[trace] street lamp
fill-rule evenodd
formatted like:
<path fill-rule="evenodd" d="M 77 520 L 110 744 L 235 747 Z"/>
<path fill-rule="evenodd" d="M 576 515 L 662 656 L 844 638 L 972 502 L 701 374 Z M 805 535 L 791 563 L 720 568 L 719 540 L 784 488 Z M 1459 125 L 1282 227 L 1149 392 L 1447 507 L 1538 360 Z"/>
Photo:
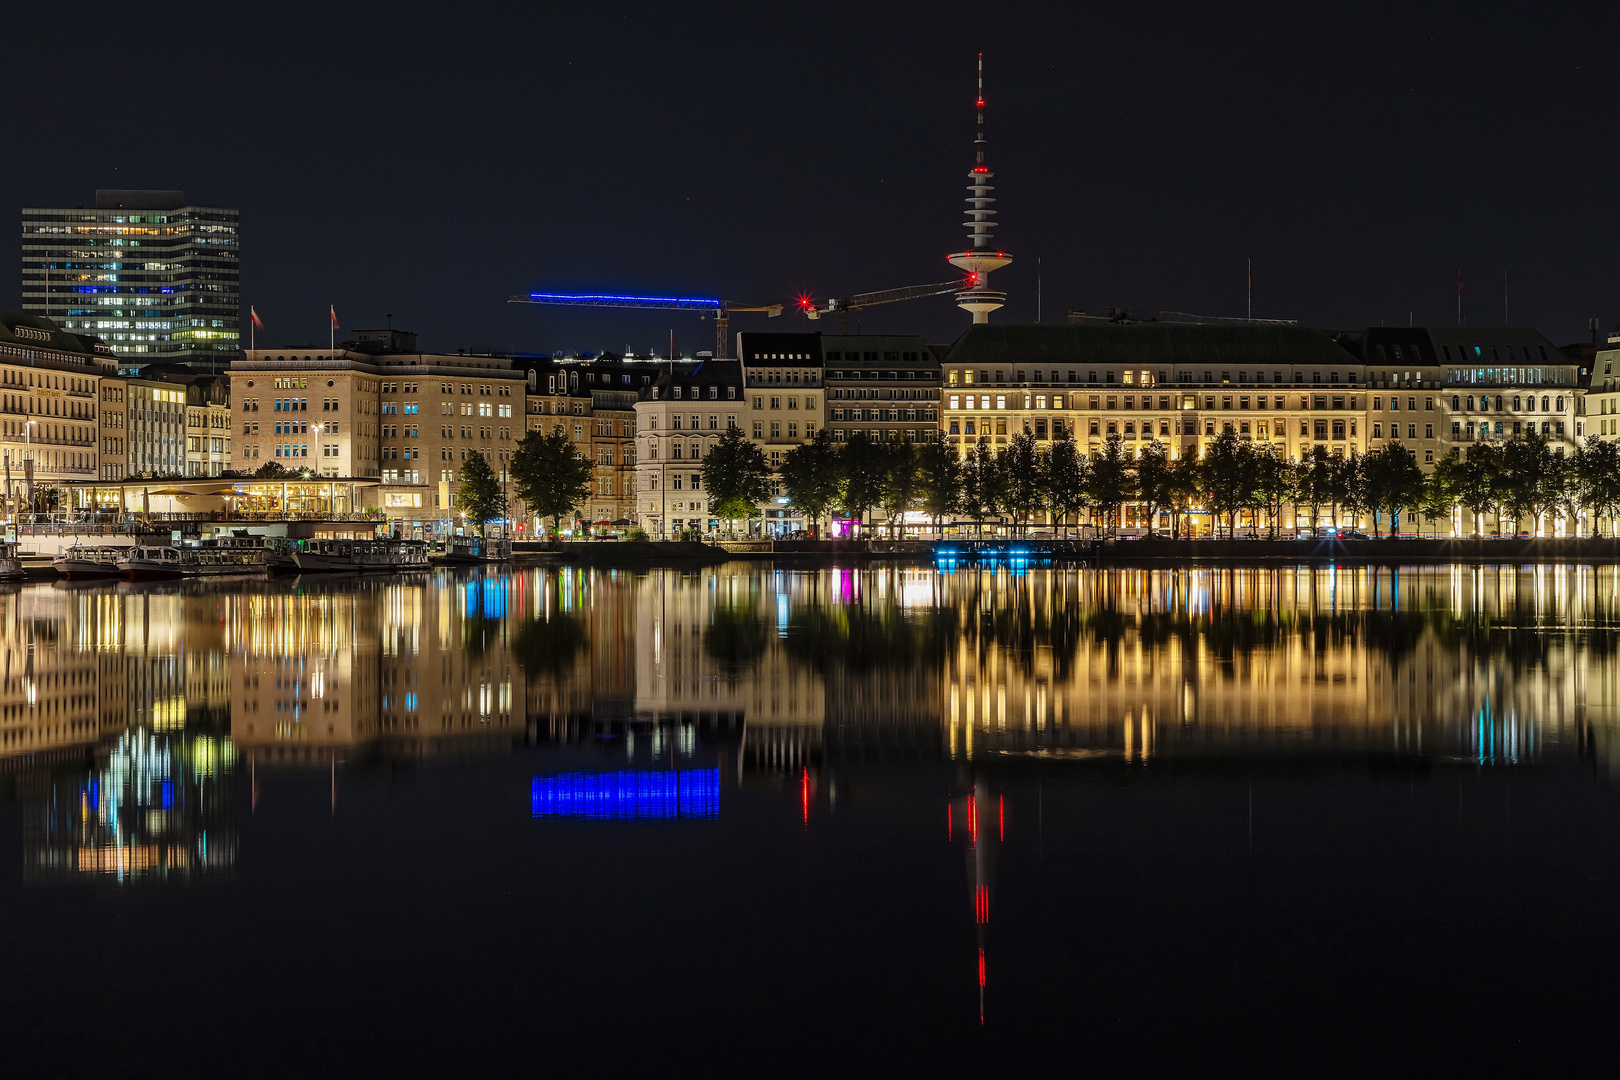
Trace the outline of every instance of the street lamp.
<path fill-rule="evenodd" d="M 30 466 L 31 460 L 31 429 L 38 422 L 30 418 L 24 424 L 25 447 L 24 466 L 24 474 L 26 493 L 28 504 L 28 511 L 31 518 L 35 510 L 32 471 Z"/>

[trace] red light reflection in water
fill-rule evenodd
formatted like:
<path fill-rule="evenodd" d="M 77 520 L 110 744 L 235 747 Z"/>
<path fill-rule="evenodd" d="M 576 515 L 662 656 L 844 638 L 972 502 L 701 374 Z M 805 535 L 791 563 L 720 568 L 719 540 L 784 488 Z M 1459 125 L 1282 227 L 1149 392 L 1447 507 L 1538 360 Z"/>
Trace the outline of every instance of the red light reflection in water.
<path fill-rule="evenodd" d="M 980 1013 L 981 1027 L 985 1022 L 984 998 L 986 983 L 986 968 L 985 951 L 981 946 L 978 957 L 978 976 L 980 992 Z"/>
<path fill-rule="evenodd" d="M 807 767 L 802 770 L 801 789 L 801 798 L 803 817 L 803 821 L 807 825 L 808 821 L 809 799 L 809 785 L 808 772 Z"/>

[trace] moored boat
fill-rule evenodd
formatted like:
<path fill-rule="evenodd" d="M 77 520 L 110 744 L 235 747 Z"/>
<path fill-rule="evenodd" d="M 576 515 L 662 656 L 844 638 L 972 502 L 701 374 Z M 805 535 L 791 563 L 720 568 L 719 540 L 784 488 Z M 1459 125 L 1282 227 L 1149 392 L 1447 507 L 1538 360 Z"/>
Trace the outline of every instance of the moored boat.
<path fill-rule="evenodd" d="M 392 572 L 427 568 L 428 560 L 426 545 L 416 541 L 382 540 L 309 540 L 291 555 L 300 571 Z"/>
<path fill-rule="evenodd" d="M 9 582 L 20 581 L 25 578 L 25 572 L 18 554 L 18 546 L 14 543 L 8 543 L 0 542 L 0 581 Z"/>
<path fill-rule="evenodd" d="M 262 549 L 177 548 L 172 546 L 136 545 L 114 563 L 124 575 L 133 579 L 261 574 L 267 569 Z"/>
<path fill-rule="evenodd" d="M 112 577 L 120 575 L 121 571 L 116 561 L 131 550 L 128 546 L 110 546 L 74 545 L 62 552 L 51 564 L 62 578 Z"/>
<path fill-rule="evenodd" d="M 363 542 L 356 552 L 357 564 L 362 571 L 396 571 L 418 569 L 426 569 L 430 566 L 427 546 L 424 542 L 405 540 L 378 540 Z"/>
<path fill-rule="evenodd" d="M 133 579 L 178 577 L 182 575 L 180 549 L 168 545 L 160 546 L 134 545 L 115 561 L 116 567 L 123 575 Z"/>
<path fill-rule="evenodd" d="M 234 535 L 220 535 L 200 540 L 198 547 L 203 550 L 260 552 L 261 561 L 272 572 L 283 570 L 291 571 L 297 568 L 292 554 L 298 549 L 299 542 L 288 537 L 251 534 L 239 532 Z"/>
<path fill-rule="evenodd" d="M 510 539 L 487 539 L 479 537 L 452 537 L 447 540 L 445 547 L 432 555 L 431 562 L 441 565 L 475 565 L 510 561 L 512 557 L 512 543 Z"/>

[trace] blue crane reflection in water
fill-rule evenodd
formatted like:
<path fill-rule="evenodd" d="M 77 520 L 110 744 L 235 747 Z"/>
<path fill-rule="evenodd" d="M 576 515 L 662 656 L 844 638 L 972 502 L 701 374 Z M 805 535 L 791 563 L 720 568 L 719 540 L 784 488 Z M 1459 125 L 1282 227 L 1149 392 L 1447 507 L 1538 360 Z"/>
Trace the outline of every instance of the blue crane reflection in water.
<path fill-rule="evenodd" d="M 718 818 L 721 793 L 718 768 L 663 770 L 624 770 L 602 773 L 575 772 L 533 778 L 531 789 L 531 814 L 535 817 L 574 817 L 602 820 L 669 818 Z"/>

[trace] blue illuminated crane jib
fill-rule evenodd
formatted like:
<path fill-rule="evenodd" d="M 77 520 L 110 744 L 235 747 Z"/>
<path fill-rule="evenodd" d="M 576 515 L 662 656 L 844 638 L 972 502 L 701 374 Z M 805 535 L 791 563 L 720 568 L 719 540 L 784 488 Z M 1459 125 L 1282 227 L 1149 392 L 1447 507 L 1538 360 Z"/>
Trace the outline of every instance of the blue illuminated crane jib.
<path fill-rule="evenodd" d="M 723 305 L 719 299 L 658 297 L 609 294 L 568 294 L 530 293 L 529 298 L 530 302 L 549 305 L 609 307 L 633 307 L 668 310 L 686 310 L 719 311 Z"/>
<path fill-rule="evenodd" d="M 531 789 L 531 815 L 535 817 L 570 817 L 600 820 L 623 820 L 665 818 L 718 818 L 720 793 L 719 769 L 623 770 L 601 773 L 576 772 L 533 778 Z"/>

